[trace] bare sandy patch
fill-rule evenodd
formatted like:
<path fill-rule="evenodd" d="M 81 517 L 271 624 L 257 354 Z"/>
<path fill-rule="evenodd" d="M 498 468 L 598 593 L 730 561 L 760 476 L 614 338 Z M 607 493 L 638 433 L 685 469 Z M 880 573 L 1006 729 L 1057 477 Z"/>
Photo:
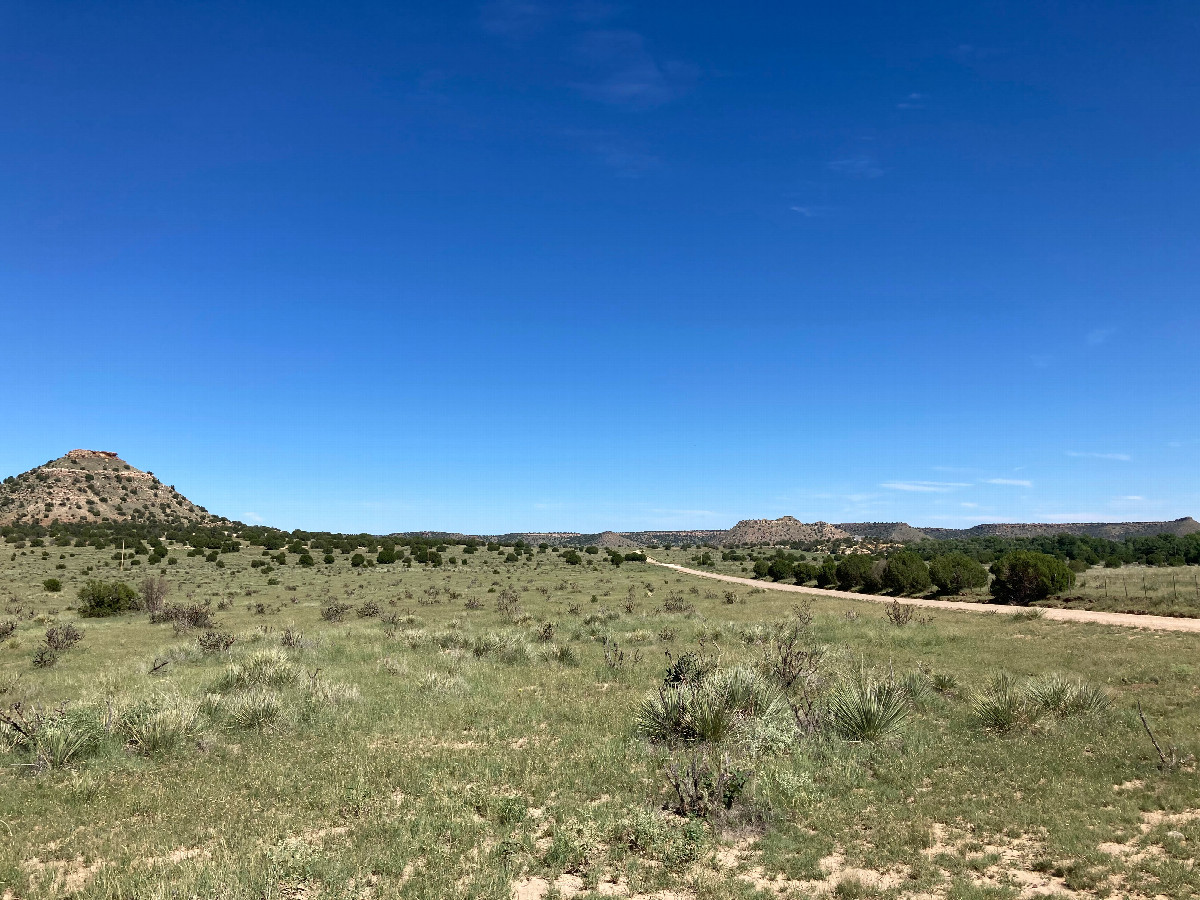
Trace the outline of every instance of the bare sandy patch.
<path fill-rule="evenodd" d="M 32 889 L 37 890 L 47 886 L 51 895 L 76 893 L 86 887 L 105 864 L 103 860 L 96 860 L 90 864 L 86 863 L 82 855 L 77 855 L 74 859 L 41 861 L 37 856 L 22 863 L 22 867 L 26 872 Z"/>
<path fill-rule="evenodd" d="M 139 859 L 138 864 L 149 867 L 168 865 L 176 865 L 195 858 L 211 858 L 211 851 L 200 847 L 190 848 L 181 847 L 173 850 L 164 855 Z"/>

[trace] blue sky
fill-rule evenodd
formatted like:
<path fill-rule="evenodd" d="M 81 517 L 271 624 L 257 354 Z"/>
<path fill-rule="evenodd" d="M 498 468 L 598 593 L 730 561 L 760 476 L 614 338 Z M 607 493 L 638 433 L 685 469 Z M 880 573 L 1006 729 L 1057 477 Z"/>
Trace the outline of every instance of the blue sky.
<path fill-rule="evenodd" d="M 0 473 L 20 472 L 75 447 L 115 450 L 221 515 L 293 528 L 386 531 L 428 528 L 474 531 L 727 527 L 740 518 L 776 516 L 960 526 L 985 521 L 1162 519 L 1200 513 L 1200 61 L 1200 9 L 1193 3 L 545 3 L 81 2 L 0 4 L 0 311 L 4 328 Z"/>

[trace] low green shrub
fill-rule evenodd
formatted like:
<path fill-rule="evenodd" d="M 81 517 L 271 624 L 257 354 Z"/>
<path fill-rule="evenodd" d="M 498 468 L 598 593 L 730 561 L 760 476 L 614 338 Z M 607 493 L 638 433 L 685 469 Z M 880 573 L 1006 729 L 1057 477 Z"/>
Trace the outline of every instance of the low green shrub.
<path fill-rule="evenodd" d="M 120 581 L 106 581 L 99 579 L 89 579 L 78 591 L 79 602 L 78 615 L 85 617 L 108 617 L 140 609 L 142 601 L 136 590 L 132 586 Z"/>

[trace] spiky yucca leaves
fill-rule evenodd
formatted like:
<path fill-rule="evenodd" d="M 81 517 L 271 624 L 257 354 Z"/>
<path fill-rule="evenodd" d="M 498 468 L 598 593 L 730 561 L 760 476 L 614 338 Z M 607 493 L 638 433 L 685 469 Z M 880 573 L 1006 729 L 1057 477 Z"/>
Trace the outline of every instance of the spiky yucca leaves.
<path fill-rule="evenodd" d="M 935 695 L 935 686 L 933 680 L 922 672 L 909 672 L 900 677 L 900 684 L 904 691 L 910 704 L 917 709 L 922 709 L 931 703 Z"/>
<path fill-rule="evenodd" d="M 751 744 L 776 743 L 773 734 L 785 735 L 794 730 L 790 708 L 778 690 L 753 669 L 738 667 L 714 671 L 701 680 L 664 684 L 659 691 L 644 698 L 635 717 L 635 726 L 639 733 L 656 743 L 694 745 L 699 743 L 718 744 L 734 738 Z"/>
<path fill-rule="evenodd" d="M 973 714 L 982 726 L 996 731 L 1005 732 L 1034 724 L 1040 719 L 1043 711 L 1035 704 L 1030 702 L 1030 697 L 1014 677 L 1006 673 L 999 673 L 991 678 L 985 687 L 976 693 L 971 702 Z"/>
<path fill-rule="evenodd" d="M 51 710 L 36 708 L 31 710 L 13 709 L 5 713 L 0 729 L 0 744 L 10 751 L 28 754 L 31 768 L 38 770 L 70 767 L 101 750 L 108 735 L 103 711 L 95 705 L 83 705 L 72 707 L 63 705 Z"/>
<path fill-rule="evenodd" d="M 266 650 L 254 654 L 241 663 L 231 663 L 213 685 L 214 690 L 223 693 L 248 690 L 257 687 L 282 687 L 297 684 L 301 677 L 301 669 L 279 650 Z"/>
<path fill-rule="evenodd" d="M 839 684 L 831 692 L 829 702 L 829 720 L 834 730 L 844 739 L 852 741 L 878 741 L 895 733 L 903 726 L 909 711 L 909 696 L 903 684 L 892 679 L 878 680 L 865 675 L 856 679 Z"/>
<path fill-rule="evenodd" d="M 1048 716 L 1060 719 L 1097 714 L 1106 711 L 1110 705 L 1109 699 L 1100 687 L 1077 680 L 1066 679 L 1054 674 L 1021 681 L 1006 673 L 1001 673 L 992 677 L 983 689 L 976 693 L 972 700 L 972 708 L 978 722 L 988 729 L 1004 732 L 1034 725 Z"/>
<path fill-rule="evenodd" d="M 231 728 L 240 730 L 265 729 L 280 722 L 284 712 L 283 703 L 278 695 L 268 690 L 258 688 L 243 693 L 239 693 L 223 699 L 218 708 L 226 724 Z"/>
<path fill-rule="evenodd" d="M 1110 705 L 1108 698 L 1101 687 L 1073 679 L 1067 679 L 1054 673 L 1030 680 L 1025 688 L 1032 702 L 1048 713 L 1060 718 L 1099 713 L 1108 709 Z"/>
<path fill-rule="evenodd" d="M 136 703 L 123 712 L 119 721 L 119 730 L 133 750 L 144 755 L 173 750 L 196 738 L 200 731 L 200 706 L 198 702 L 175 694 L 165 694 L 150 700 Z"/>

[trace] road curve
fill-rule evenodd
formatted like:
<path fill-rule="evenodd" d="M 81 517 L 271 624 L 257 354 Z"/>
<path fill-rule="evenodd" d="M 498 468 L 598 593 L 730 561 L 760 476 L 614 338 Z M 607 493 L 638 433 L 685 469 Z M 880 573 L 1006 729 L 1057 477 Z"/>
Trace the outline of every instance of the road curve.
<path fill-rule="evenodd" d="M 907 604 L 923 607 L 979 613 L 1008 611 L 1015 612 L 1019 607 L 991 604 L 936 600 L 920 598 L 900 598 L 762 581 L 708 572 L 660 562 L 647 556 L 647 563 L 680 572 L 705 578 L 763 589 L 823 596 L 877 603 L 891 603 L 898 599 Z M 1045 619 L 1167 631 L 1200 633 L 1200 619 L 1083 610 L 1040 608 Z"/>

